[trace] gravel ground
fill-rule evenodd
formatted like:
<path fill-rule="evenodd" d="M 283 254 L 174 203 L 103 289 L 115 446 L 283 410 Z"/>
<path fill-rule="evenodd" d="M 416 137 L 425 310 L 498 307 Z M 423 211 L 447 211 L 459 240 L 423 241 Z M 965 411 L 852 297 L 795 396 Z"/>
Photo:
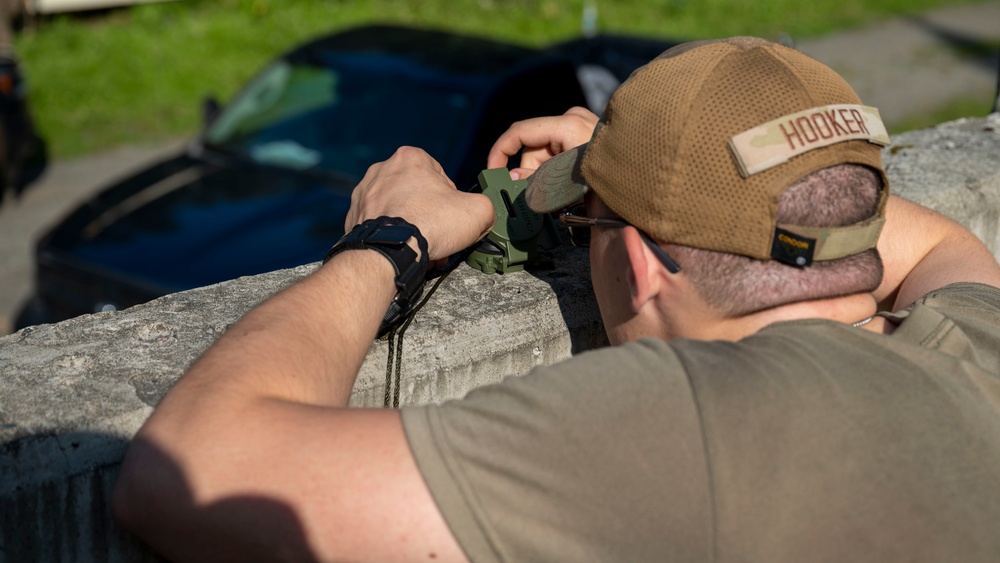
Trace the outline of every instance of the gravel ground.
<path fill-rule="evenodd" d="M 796 47 L 833 67 L 848 80 L 867 104 L 878 107 L 889 127 L 911 116 L 943 106 L 956 99 L 996 95 L 998 60 L 997 45 L 1000 40 L 1000 1 L 942 9 L 915 17 L 889 20 L 864 28 L 812 39 L 794 40 Z M 0 209 L 0 335 L 9 333 L 16 314 L 31 295 L 33 246 L 36 239 L 51 225 L 110 180 L 124 175 L 176 150 L 184 144 L 182 139 L 156 146 L 130 146 L 70 160 L 51 162 L 44 176 L 17 201 L 7 198 Z"/>

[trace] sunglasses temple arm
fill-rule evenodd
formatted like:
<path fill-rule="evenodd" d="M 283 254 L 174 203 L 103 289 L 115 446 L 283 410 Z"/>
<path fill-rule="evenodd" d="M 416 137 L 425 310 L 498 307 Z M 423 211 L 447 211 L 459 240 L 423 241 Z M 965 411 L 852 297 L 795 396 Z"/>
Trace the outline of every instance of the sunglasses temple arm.
<path fill-rule="evenodd" d="M 680 266 L 646 233 L 640 229 L 637 229 L 640 235 L 660 261 L 661 261 L 668 271 L 673 274 L 680 272 Z"/>

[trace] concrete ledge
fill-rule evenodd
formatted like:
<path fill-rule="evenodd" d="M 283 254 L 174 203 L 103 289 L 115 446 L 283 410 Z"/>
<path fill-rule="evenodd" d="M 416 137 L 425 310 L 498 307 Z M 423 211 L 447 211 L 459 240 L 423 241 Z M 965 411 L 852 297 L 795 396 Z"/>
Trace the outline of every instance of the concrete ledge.
<path fill-rule="evenodd" d="M 982 240 L 996 256 L 1000 250 L 998 224 L 1000 220 L 1000 123 L 1000 113 L 995 113 L 984 119 L 965 119 L 947 123 L 932 128 L 897 136 L 884 154 L 884 160 L 890 180 L 896 193 L 934 209 L 966 226 Z"/>
<path fill-rule="evenodd" d="M 0 339 L 0 561 L 130 561 L 159 559 L 111 523 L 106 503 L 123 450 L 154 405 L 193 360 L 244 313 L 270 295 L 314 270 L 314 264 L 175 294 L 120 312 L 88 315 L 57 324 L 32 327 Z M 587 252 L 563 247 L 555 254 L 553 270 L 488 276 L 462 266 L 446 280 L 407 331 L 404 341 L 400 397 L 402 403 L 436 402 L 464 395 L 468 390 L 605 343 L 603 331 L 590 289 Z M 936 209 L 972 229 L 997 255 L 1000 213 L 1000 114 L 984 119 L 968 119 L 898 136 L 884 156 L 895 193 Z M 385 388 L 387 343 L 374 342 L 351 398 L 355 406 L 381 406 Z"/>
<path fill-rule="evenodd" d="M 116 528 L 106 507 L 119 462 L 130 439 L 166 391 L 207 346 L 256 304 L 314 270 L 318 263 L 296 268 L 237 280 L 172 295 L 121 312 L 86 315 L 57 324 L 29 327 L 0 341 L 0 561 L 82 560 L 105 561 L 159 560 L 155 555 Z M 439 401 L 463 395 L 469 389 L 529 370 L 534 364 L 555 362 L 575 352 L 607 343 L 590 288 L 587 252 L 569 247 L 554 257 L 555 265 L 551 270 L 487 276 L 462 265 L 445 280 L 405 333 L 402 349 L 401 403 Z M 388 343 L 374 342 L 356 384 L 351 402 L 357 406 L 382 406 L 385 389 Z"/>

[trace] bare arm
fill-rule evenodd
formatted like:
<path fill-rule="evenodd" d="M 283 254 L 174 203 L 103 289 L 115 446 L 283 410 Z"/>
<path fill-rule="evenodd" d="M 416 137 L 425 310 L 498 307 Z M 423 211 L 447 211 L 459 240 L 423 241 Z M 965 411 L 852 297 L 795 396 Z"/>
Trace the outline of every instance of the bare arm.
<path fill-rule="evenodd" d="M 1000 287 L 1000 266 L 986 247 L 977 237 L 960 225 L 938 213 L 907 200 L 891 196 L 886 211 L 886 224 L 878 245 L 885 267 L 883 282 L 874 294 L 881 308 L 897 310 L 904 308 L 933 290 L 955 282 L 978 282 Z"/>
<path fill-rule="evenodd" d="M 312 275 L 264 303 L 231 328 L 170 391 L 136 437 L 128 451 L 114 497 L 115 514 L 129 528 L 173 560 L 365 560 L 462 559 L 463 554 L 446 526 L 413 461 L 396 411 L 345 409 L 351 388 L 380 321 L 395 292 L 392 265 L 376 252 L 362 250 L 342 252 Z M 493 208 L 484 196 L 458 192 L 432 159 L 417 149 L 402 149 L 387 162 L 373 167 L 355 191 L 348 226 L 378 215 L 402 216 L 418 226 L 428 239 L 430 259 L 443 258 L 477 240 L 491 227 Z"/>

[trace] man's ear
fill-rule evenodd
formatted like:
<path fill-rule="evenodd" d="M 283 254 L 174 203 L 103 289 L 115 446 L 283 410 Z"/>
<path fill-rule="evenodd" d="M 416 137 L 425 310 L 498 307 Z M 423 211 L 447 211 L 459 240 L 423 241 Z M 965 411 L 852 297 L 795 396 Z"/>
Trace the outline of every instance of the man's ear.
<path fill-rule="evenodd" d="M 622 235 L 630 265 L 628 279 L 631 301 L 631 306 L 634 312 L 638 312 L 647 303 L 656 297 L 661 290 L 661 280 L 659 262 L 655 257 L 642 239 L 635 227 L 624 227 Z"/>

